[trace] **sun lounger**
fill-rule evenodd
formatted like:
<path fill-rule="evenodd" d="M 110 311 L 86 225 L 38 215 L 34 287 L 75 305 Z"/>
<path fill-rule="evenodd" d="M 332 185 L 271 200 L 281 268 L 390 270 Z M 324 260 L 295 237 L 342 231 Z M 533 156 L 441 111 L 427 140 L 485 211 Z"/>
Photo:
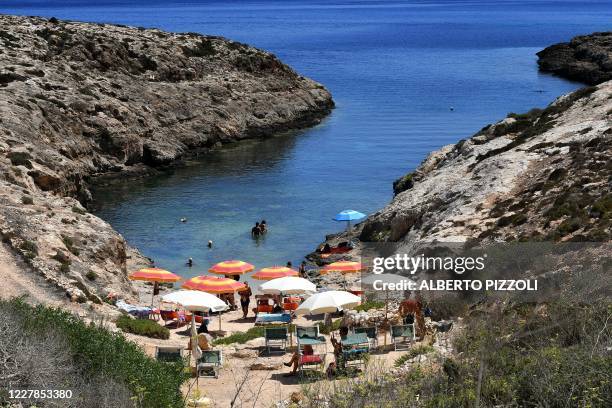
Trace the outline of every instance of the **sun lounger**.
<path fill-rule="evenodd" d="M 183 312 L 179 311 L 165 310 L 160 310 L 160 316 L 166 326 L 168 322 L 172 322 L 176 321 L 177 326 L 181 326 L 187 322 L 187 315 Z"/>
<path fill-rule="evenodd" d="M 370 347 L 375 349 L 378 345 L 378 334 L 377 327 L 373 326 L 371 327 L 358 327 L 354 329 L 355 334 L 356 333 L 365 333 L 370 343 Z"/>
<path fill-rule="evenodd" d="M 394 345 L 394 349 L 397 351 L 399 349 L 408 349 L 411 342 L 415 340 L 415 331 L 414 324 L 407 324 L 409 325 L 393 326 L 391 328 L 391 340 Z"/>
<path fill-rule="evenodd" d="M 205 351 L 202 351 L 202 357 L 198 360 L 197 365 L 198 376 L 203 377 L 218 378 L 220 369 L 223 363 L 223 355 L 221 350 L 209 350 Z"/>
<path fill-rule="evenodd" d="M 365 332 L 358 333 L 348 334 L 342 338 L 342 356 L 345 366 L 353 362 L 357 363 L 358 365 L 363 364 L 365 367 L 365 355 L 370 352 L 370 342 Z"/>
<path fill-rule="evenodd" d="M 291 322 L 291 318 L 290 314 L 286 313 L 278 313 L 274 314 L 270 313 L 270 314 L 257 315 L 255 322 L 256 325 L 269 324 L 287 324 Z"/>
<path fill-rule="evenodd" d="M 296 338 L 299 346 L 310 345 L 326 344 L 325 337 L 320 335 L 318 326 L 312 327 L 304 327 L 296 326 Z"/>
<path fill-rule="evenodd" d="M 302 349 L 306 346 L 326 345 L 325 337 L 320 335 L 318 326 L 310 327 L 302 327 L 296 326 L 296 335 L 298 350 L 300 353 L 299 368 L 301 376 L 305 369 L 312 368 L 317 369 L 323 369 L 325 360 L 326 348 L 325 349 L 325 353 L 321 354 L 312 354 L 304 355 Z"/>
<path fill-rule="evenodd" d="M 155 353 L 155 359 L 159 361 L 166 362 L 177 362 L 182 360 L 183 356 L 183 348 L 181 347 L 161 346 L 157 346 Z"/>
<path fill-rule="evenodd" d="M 281 352 L 285 353 L 287 343 L 288 335 L 288 327 L 269 327 L 265 329 L 265 346 L 269 355 L 271 351 L 271 347 L 277 345 Z"/>
<path fill-rule="evenodd" d="M 148 318 L 152 311 L 153 310 L 149 307 L 137 306 L 129 304 L 121 299 L 116 301 L 116 305 L 118 309 L 131 315 L 137 318 L 142 318 L 140 319 Z"/>

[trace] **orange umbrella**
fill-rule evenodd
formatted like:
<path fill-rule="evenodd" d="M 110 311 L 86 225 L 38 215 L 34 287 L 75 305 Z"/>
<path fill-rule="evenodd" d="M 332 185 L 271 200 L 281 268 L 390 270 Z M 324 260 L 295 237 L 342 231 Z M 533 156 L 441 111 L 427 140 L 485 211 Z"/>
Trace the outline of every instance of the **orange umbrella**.
<path fill-rule="evenodd" d="M 179 281 L 181 277 L 173 273 L 163 269 L 159 268 L 143 268 L 129 275 L 129 280 L 137 280 L 159 282 L 163 282 L 170 283 Z"/>
<path fill-rule="evenodd" d="M 226 261 L 220 262 L 210 268 L 209 272 L 217 274 L 230 275 L 238 275 L 250 272 L 254 269 L 253 265 L 243 261 L 237 260 L 230 260 Z"/>
<path fill-rule="evenodd" d="M 229 278 L 210 276 L 197 276 L 186 281 L 182 286 L 183 288 L 217 294 L 232 293 L 242 290 L 246 288 L 245 284 Z M 219 330 L 221 330 L 221 312 L 219 312 Z"/>
<path fill-rule="evenodd" d="M 364 268 L 360 262 L 348 261 L 337 261 L 339 262 L 334 262 L 324 267 L 320 272 L 322 274 L 326 274 L 332 272 L 341 272 L 342 274 L 351 273 L 361 272 Z"/>
<path fill-rule="evenodd" d="M 163 269 L 159 268 L 144 268 L 135 272 L 128 276 L 129 280 L 135 280 L 148 281 L 155 282 L 155 286 L 153 290 L 151 306 L 152 307 L 155 294 L 159 282 L 169 283 L 173 283 L 179 281 L 181 277 L 173 273 Z"/>
<path fill-rule="evenodd" d="M 270 267 L 264 268 L 252 275 L 252 279 L 263 280 L 270 280 L 278 278 L 293 276 L 298 276 L 299 272 L 288 267 L 284 266 L 274 266 Z"/>
<path fill-rule="evenodd" d="M 204 291 L 205 292 L 217 294 L 228 293 L 233 293 L 241 290 L 245 288 L 245 284 L 228 278 L 209 276 L 198 276 L 193 278 L 192 278 L 183 283 L 182 287 L 187 289 Z"/>

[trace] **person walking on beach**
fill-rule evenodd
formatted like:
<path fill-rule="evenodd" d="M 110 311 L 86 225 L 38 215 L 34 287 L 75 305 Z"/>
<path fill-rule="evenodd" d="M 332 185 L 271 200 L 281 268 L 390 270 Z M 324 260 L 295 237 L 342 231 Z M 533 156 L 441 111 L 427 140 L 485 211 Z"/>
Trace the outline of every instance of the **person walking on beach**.
<path fill-rule="evenodd" d="M 248 314 L 249 306 L 250 302 L 250 298 L 252 295 L 252 291 L 247 281 L 245 283 L 246 288 L 239 292 L 240 297 L 240 301 L 243 314 L 243 319 L 246 319 Z"/>

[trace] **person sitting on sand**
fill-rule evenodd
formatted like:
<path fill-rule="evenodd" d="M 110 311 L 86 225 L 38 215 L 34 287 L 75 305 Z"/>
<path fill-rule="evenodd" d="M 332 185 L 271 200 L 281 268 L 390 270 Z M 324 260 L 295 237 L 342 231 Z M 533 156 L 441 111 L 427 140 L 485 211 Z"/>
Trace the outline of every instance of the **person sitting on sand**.
<path fill-rule="evenodd" d="M 203 351 L 209 350 L 211 349 L 210 342 L 211 342 L 209 338 L 207 337 L 210 336 L 204 333 L 200 333 L 202 334 L 198 334 L 198 344 L 199 348 Z M 191 337 L 188 344 L 188 349 L 192 351 L 192 342 Z"/>
<path fill-rule="evenodd" d="M 283 364 L 288 367 L 294 366 L 291 372 L 284 375 L 289 376 L 295 375 L 299 367 L 300 354 L 298 349 L 292 356 L 289 362 Z M 311 345 L 305 345 L 302 351 L 302 355 L 306 356 L 309 355 L 313 355 L 314 351 Z"/>
<path fill-rule="evenodd" d="M 259 222 L 256 222 L 254 227 L 252 228 L 251 233 L 251 234 L 253 238 L 257 238 L 261 235 L 261 231 Z"/>
<path fill-rule="evenodd" d="M 250 298 L 252 295 L 252 291 L 248 283 L 249 282 L 245 282 L 245 289 L 239 292 L 240 298 L 240 302 L 243 314 L 243 319 L 247 318 L 249 308 Z"/>

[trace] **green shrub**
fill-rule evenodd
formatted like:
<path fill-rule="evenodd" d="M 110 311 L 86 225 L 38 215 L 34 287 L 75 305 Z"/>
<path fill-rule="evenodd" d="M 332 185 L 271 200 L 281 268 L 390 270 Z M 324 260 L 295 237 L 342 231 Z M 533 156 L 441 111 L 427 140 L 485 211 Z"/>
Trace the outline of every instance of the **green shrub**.
<path fill-rule="evenodd" d="M 96 280 L 97 279 L 97 275 L 93 270 L 92 272 L 91 270 L 87 272 L 85 276 L 86 276 L 86 278 L 92 281 Z"/>
<path fill-rule="evenodd" d="M 68 236 L 62 235 L 62 240 L 67 249 L 76 256 L 79 256 L 80 252 L 74 245 L 74 240 Z"/>
<path fill-rule="evenodd" d="M 32 205 L 34 202 L 32 197 L 31 196 L 23 195 L 21 199 L 22 204 L 27 205 Z"/>
<path fill-rule="evenodd" d="M 184 407 L 181 385 L 188 379 L 183 363 L 161 363 L 147 356 L 138 345 L 127 340 L 122 334 L 111 332 L 92 323 L 88 324 L 70 313 L 40 305 L 35 307 L 18 300 L 6 301 L 0 300 L 0 309 L 9 309 L 19 315 L 26 331 L 33 334 L 55 329 L 64 336 L 75 361 L 81 368 L 85 378 L 99 376 L 113 380 L 126 386 L 134 396 L 135 408 L 179 408 Z"/>
<path fill-rule="evenodd" d="M 168 339 L 170 335 L 170 333 L 168 329 L 160 325 L 156 321 L 145 319 L 135 319 L 123 314 L 118 319 L 116 323 L 117 327 L 121 329 L 122 331 L 151 338 Z"/>
<path fill-rule="evenodd" d="M 21 243 L 20 248 L 21 250 L 32 253 L 35 255 L 38 255 L 38 248 L 35 242 L 27 240 L 25 240 Z"/>
<path fill-rule="evenodd" d="M 84 215 L 88 212 L 84 210 L 77 206 L 73 206 L 72 208 L 72 212 L 82 215 Z"/>
<path fill-rule="evenodd" d="M 414 186 L 413 173 L 410 173 L 398 179 L 393 182 L 393 190 L 395 195 L 399 194 L 400 193 L 413 187 Z"/>
<path fill-rule="evenodd" d="M 227 345 L 236 343 L 237 344 L 243 344 L 249 341 L 260 337 L 264 337 L 265 331 L 264 327 L 260 326 L 256 326 L 249 329 L 245 332 L 237 332 L 230 335 L 226 337 L 216 339 L 213 341 L 213 345 Z M 295 326 L 291 324 L 288 329 L 290 333 L 295 330 Z M 269 325 L 266 327 L 278 327 L 281 325 Z"/>
<path fill-rule="evenodd" d="M 333 321 L 332 322 L 331 326 L 326 326 L 324 322 L 319 322 L 316 324 L 320 327 L 319 328 L 320 333 L 325 334 L 330 334 L 331 332 L 339 330 L 342 324 L 342 319 L 337 319 Z"/>
<path fill-rule="evenodd" d="M 371 309 L 380 309 L 384 307 L 385 305 L 385 301 L 367 300 L 359 305 L 353 310 L 360 311 L 367 311 Z"/>
<path fill-rule="evenodd" d="M 394 365 L 396 367 L 401 367 L 406 361 L 410 360 L 415 357 L 422 355 L 428 354 L 434 351 L 433 347 L 429 345 L 416 345 L 409 350 L 404 354 L 395 360 Z"/>

